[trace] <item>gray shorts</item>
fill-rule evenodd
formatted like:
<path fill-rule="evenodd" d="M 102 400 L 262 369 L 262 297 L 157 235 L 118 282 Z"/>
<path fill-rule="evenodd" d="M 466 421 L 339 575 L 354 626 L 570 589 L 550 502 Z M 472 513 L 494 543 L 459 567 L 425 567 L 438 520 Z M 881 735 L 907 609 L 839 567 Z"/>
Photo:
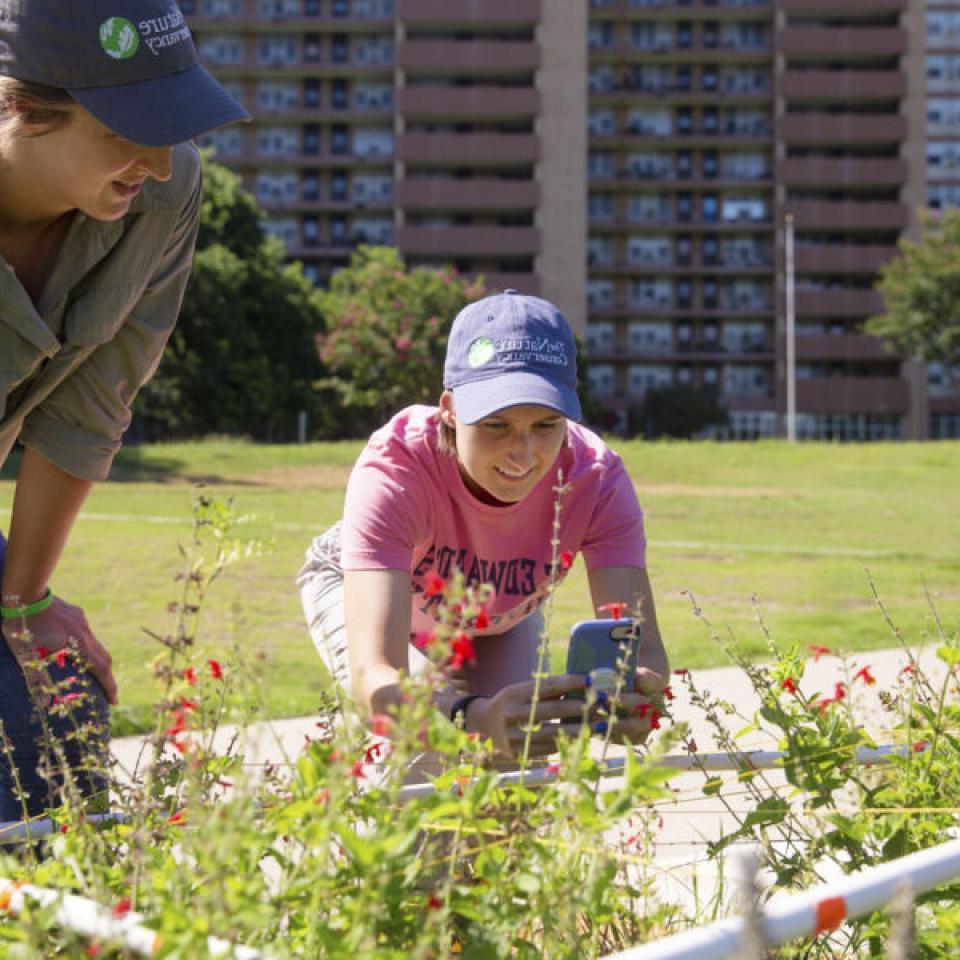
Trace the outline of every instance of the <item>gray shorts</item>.
<path fill-rule="evenodd" d="M 305 563 L 297 579 L 309 632 L 316 648 L 330 673 L 347 697 L 352 696 L 349 656 L 344 620 L 343 572 L 340 559 L 341 524 L 339 522 L 314 539 L 307 551 Z M 513 683 L 530 680 L 535 672 L 543 626 L 543 614 L 538 610 L 503 634 L 479 637 L 475 641 L 477 664 L 465 670 L 464 677 L 469 692 L 490 695 Z M 428 661 L 411 643 L 408 647 L 408 670 L 413 676 L 427 669 Z"/>

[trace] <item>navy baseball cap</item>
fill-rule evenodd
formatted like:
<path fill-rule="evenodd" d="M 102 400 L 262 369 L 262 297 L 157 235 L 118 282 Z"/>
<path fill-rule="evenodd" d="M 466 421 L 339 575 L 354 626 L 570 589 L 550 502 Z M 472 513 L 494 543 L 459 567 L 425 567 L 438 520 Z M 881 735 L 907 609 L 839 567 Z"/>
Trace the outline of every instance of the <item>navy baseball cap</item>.
<path fill-rule="evenodd" d="M 186 20 L 174 0 L 0 0 L 0 74 L 65 90 L 107 128 L 134 143 L 155 147 L 172 146 L 233 121 L 251 119 L 245 109 L 200 63 Z"/>
<path fill-rule="evenodd" d="M 455 318 L 448 340 L 444 372 L 444 386 L 452 391 L 458 420 L 472 424 L 504 408 L 524 404 L 546 406 L 573 420 L 580 420 L 581 413 L 577 390 L 575 341 L 567 321 L 557 307 L 543 299 L 508 290 L 467 305 Z"/>

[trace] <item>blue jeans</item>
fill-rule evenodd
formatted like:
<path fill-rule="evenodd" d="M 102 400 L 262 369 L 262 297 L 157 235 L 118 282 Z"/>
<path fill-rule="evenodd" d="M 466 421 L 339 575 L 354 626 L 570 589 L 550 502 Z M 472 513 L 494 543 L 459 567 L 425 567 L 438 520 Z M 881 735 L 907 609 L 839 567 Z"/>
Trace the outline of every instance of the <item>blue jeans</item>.
<path fill-rule="evenodd" d="M 53 661 L 47 664 L 57 694 L 77 693 L 81 695 L 60 705 L 41 710 L 32 702 L 21 668 L 4 640 L 0 639 L 0 715 L 9 749 L 0 749 L 0 822 L 22 819 L 25 805 L 28 816 L 36 816 L 56 803 L 58 791 L 63 782 L 64 763 L 69 767 L 83 797 L 102 792 L 106 803 L 108 746 L 109 740 L 109 710 L 106 698 L 98 682 L 85 670 L 75 665 L 69 657 L 61 668 Z M 6 541 L 0 533 L 0 576 L 2 580 Z"/>

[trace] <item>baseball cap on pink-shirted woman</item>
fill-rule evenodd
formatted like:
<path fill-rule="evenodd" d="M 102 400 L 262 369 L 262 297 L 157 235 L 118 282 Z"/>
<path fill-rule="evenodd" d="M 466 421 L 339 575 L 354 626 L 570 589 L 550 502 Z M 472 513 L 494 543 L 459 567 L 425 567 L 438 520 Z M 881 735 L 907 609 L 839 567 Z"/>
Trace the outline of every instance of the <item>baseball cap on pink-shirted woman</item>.
<path fill-rule="evenodd" d="M 448 340 L 444 372 L 444 386 L 452 391 L 458 420 L 471 424 L 507 407 L 523 404 L 546 406 L 575 421 L 581 418 L 577 387 L 575 340 L 566 319 L 556 306 L 540 298 L 508 290 L 467 305 L 455 318 Z"/>
<path fill-rule="evenodd" d="M 176 145 L 229 122 L 251 119 L 245 109 L 201 64 L 183 14 L 174 0 L 0 0 L 0 74 L 65 90 L 111 131 L 137 144 L 156 147 Z"/>

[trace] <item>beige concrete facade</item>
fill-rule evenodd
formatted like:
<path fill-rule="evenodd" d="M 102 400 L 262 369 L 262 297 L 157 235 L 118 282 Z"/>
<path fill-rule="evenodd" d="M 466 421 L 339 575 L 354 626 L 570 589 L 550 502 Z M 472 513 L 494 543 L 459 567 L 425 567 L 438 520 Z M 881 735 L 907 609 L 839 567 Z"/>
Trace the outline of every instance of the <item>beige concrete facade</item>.
<path fill-rule="evenodd" d="M 536 126 L 541 142 L 542 156 L 536 167 L 536 180 L 540 186 L 542 199 L 535 220 L 541 234 L 541 246 L 535 270 L 541 278 L 543 296 L 559 305 L 581 338 L 585 336 L 587 317 L 586 279 L 587 275 L 586 233 L 584 219 L 587 202 L 587 99 L 585 79 L 587 68 L 587 0 L 546 1 L 537 34 L 543 58 L 536 85 L 541 94 L 541 107 Z"/>

